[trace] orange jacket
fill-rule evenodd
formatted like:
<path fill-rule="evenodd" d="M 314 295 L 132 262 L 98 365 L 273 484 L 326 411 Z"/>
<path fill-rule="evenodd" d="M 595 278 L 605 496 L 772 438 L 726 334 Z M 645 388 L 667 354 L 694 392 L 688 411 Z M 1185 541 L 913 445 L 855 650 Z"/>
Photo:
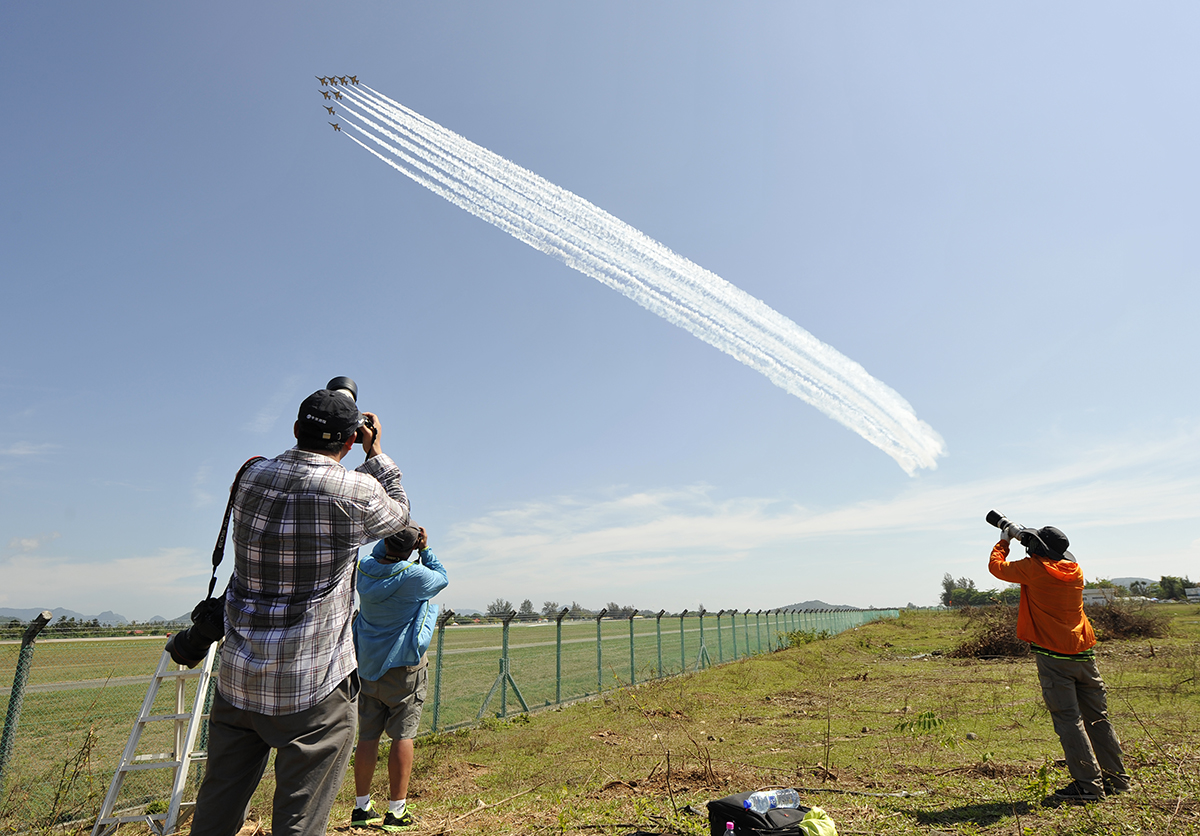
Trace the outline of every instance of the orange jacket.
<path fill-rule="evenodd" d="M 992 550 L 989 565 L 990 573 L 1000 579 L 1021 585 L 1017 632 L 1019 638 L 1060 654 L 1073 655 L 1090 649 L 1096 642 L 1092 627 L 1083 610 L 1082 593 L 1084 586 L 1083 574 L 1077 563 L 1069 561 L 1055 561 L 1034 556 L 1011 562 L 1006 561 L 1009 551 L 1008 541 L 1000 540 Z"/>

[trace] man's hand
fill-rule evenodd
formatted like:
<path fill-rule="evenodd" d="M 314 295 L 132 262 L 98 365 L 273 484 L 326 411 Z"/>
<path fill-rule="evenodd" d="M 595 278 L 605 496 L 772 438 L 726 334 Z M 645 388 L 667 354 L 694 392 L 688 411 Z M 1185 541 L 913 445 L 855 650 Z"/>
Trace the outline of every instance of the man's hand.
<path fill-rule="evenodd" d="M 419 534 L 416 545 L 418 550 L 422 550 L 428 547 L 428 540 L 426 531 L 423 527 L 419 527 Z"/>
<path fill-rule="evenodd" d="M 365 423 L 360 429 L 364 437 L 362 446 L 367 459 L 380 455 L 382 451 L 380 440 L 381 432 L 381 424 L 377 415 L 369 412 L 364 412 Z"/>

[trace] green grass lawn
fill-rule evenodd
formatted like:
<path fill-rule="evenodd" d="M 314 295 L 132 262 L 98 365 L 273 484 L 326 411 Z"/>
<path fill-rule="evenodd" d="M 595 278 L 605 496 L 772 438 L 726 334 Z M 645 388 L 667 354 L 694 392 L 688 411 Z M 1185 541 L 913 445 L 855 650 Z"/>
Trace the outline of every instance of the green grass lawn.
<path fill-rule="evenodd" d="M 964 620 L 955 613 L 915 612 L 802 646 L 666 681 L 615 691 L 602 699 L 420 740 L 411 801 L 427 832 L 519 834 L 666 832 L 707 833 L 706 820 L 684 812 L 725 794 L 765 786 L 798 786 L 808 804 L 822 806 L 836 819 L 841 833 L 1036 834 L 1200 834 L 1200 694 L 1195 677 L 1200 651 L 1200 607 L 1168 606 L 1174 629 L 1169 639 L 1105 643 L 1098 647 L 1099 664 L 1110 690 L 1110 710 L 1136 784 L 1131 793 L 1087 807 L 1045 805 L 1046 794 L 1070 780 L 1039 691 L 1033 660 L 960 660 L 942 656 L 964 638 Z M 342 826 L 352 804 L 349 782 L 331 826 Z M 267 796 L 261 790 L 256 809 L 269 815 Z M 384 764 L 379 766 L 376 797 L 383 796 Z"/>
<path fill-rule="evenodd" d="M 628 622 L 605 622 L 602 660 L 604 697 L 499 720 L 497 697 L 479 725 L 419 738 L 410 802 L 426 833 L 566 834 L 707 833 L 707 820 L 687 812 L 728 793 L 768 786 L 798 786 L 806 803 L 827 809 L 843 834 L 1200 834 L 1200 689 L 1200 606 L 1164 605 L 1156 609 L 1171 615 L 1172 634 L 1164 639 L 1104 642 L 1097 647 L 1099 667 L 1109 687 L 1109 707 L 1135 782 L 1132 792 L 1085 808 L 1044 805 L 1046 794 L 1069 781 L 1049 717 L 1042 704 L 1033 660 L 959 660 L 944 655 L 965 639 L 966 619 L 952 612 L 914 612 L 780 651 L 629 689 Z M 444 650 L 446 711 L 456 719 L 473 718 L 498 672 L 499 630 L 450 628 Z M 532 708 L 553 700 L 554 645 L 553 624 L 510 630 L 511 672 Z M 564 626 L 564 639 L 591 639 L 564 645 L 564 697 L 596 690 L 595 622 Z M 650 673 L 657 664 L 654 620 L 635 621 L 635 668 Z M 678 619 L 663 619 L 664 666 L 680 669 Z M 268 774 L 255 796 L 252 813 L 268 829 L 272 783 Z M 346 780 L 330 828 L 345 830 L 354 791 Z M 715 619 L 705 618 L 705 643 L 714 662 L 718 659 Z M 699 647 L 698 633 L 685 633 L 684 658 L 692 665 Z M 123 743 L 133 715 L 101 735 Z M 385 797 L 386 764 L 379 763 L 374 798 Z M 132 688 L 124 699 L 135 709 L 145 688 Z M 733 654 L 727 616 L 722 637 L 727 659 Z M 73 710 L 45 703 L 46 716 Z M 745 632 L 739 619 L 739 651 L 744 652 Z M 508 711 L 520 708 L 510 691 Z"/>

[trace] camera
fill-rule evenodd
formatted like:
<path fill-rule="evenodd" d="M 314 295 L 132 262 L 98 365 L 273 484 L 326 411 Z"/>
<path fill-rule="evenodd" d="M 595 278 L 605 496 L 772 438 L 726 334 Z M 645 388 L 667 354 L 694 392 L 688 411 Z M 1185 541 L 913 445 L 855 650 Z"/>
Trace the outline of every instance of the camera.
<path fill-rule="evenodd" d="M 174 634 L 169 638 L 165 648 L 173 660 L 178 664 L 193 668 L 203 661 L 211 645 L 225 636 L 224 598 L 207 598 L 196 605 L 192 612 L 192 626 Z"/>
<path fill-rule="evenodd" d="M 325 388 L 331 391 L 344 393 L 354 401 L 357 402 L 357 386 L 354 380 L 345 376 L 339 376 L 331 379 L 327 384 Z M 361 428 L 356 432 L 355 443 L 369 443 L 374 435 L 374 423 L 368 416 L 364 422 L 363 427 L 370 431 L 371 435 L 366 435 Z"/>
<path fill-rule="evenodd" d="M 990 510 L 985 517 L 987 523 L 998 528 L 1011 538 L 1016 539 L 1023 545 L 1028 546 L 1027 538 L 1037 535 L 1036 529 L 1030 529 L 1013 522 L 994 510 Z"/>

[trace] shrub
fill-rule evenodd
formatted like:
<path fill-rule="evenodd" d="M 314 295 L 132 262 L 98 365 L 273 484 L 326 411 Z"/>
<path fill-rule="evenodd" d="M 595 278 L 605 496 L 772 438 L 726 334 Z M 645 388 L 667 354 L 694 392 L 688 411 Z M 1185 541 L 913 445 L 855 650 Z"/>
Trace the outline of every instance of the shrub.
<path fill-rule="evenodd" d="M 1169 625 L 1167 617 L 1160 613 L 1154 613 L 1148 605 L 1121 601 L 1114 601 L 1107 605 L 1090 605 L 1085 607 L 1085 612 L 1092 624 L 1098 640 L 1102 641 L 1138 638 L 1158 638 L 1167 635 Z"/>
<path fill-rule="evenodd" d="M 1018 658 L 1027 656 L 1030 652 L 1028 644 L 1016 637 L 1017 607 L 1006 605 L 991 606 L 967 608 L 963 610 L 970 636 L 947 655 L 957 658 L 1009 657 Z"/>

